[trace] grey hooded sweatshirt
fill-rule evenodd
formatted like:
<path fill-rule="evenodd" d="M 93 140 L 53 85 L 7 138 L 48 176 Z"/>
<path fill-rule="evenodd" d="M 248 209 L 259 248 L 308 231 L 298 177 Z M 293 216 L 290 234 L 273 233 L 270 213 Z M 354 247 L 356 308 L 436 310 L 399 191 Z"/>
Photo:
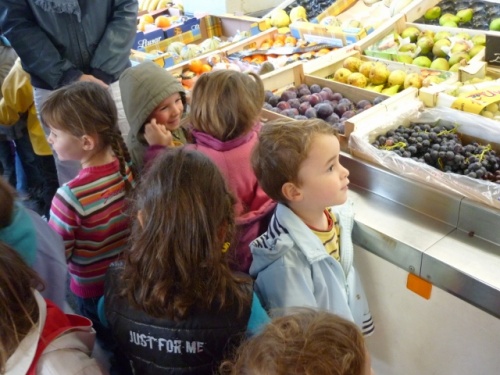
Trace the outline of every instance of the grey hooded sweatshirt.
<path fill-rule="evenodd" d="M 185 109 L 186 107 L 186 97 L 184 87 L 171 74 L 158 65 L 153 62 L 147 61 L 127 69 L 120 75 L 119 84 L 125 113 L 130 126 L 130 131 L 126 142 L 133 161 L 139 171 L 142 170 L 144 162 L 143 159 L 148 145 L 144 137 L 144 126 L 147 120 L 156 107 L 164 100 L 176 92 L 180 93 Z M 187 143 L 183 128 L 179 128 L 172 132 L 173 137 L 183 143 Z"/>

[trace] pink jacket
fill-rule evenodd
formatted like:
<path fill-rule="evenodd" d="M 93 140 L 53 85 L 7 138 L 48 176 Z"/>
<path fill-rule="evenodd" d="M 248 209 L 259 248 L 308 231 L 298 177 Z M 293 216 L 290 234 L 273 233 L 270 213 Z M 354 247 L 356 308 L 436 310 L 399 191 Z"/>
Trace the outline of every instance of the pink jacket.
<path fill-rule="evenodd" d="M 253 148 L 258 141 L 258 133 L 263 124 L 257 123 L 251 131 L 245 135 L 227 142 L 223 142 L 205 133 L 193 129 L 192 133 L 194 144 L 184 146 L 199 151 L 209 157 L 218 167 L 225 178 L 228 185 L 237 200 L 235 207 L 236 221 L 238 228 L 238 241 L 232 248 L 235 256 L 235 262 L 233 269 L 248 273 L 252 261 L 252 257 L 249 247 L 249 243 L 267 230 L 267 226 L 274 210 L 276 203 L 262 190 L 252 169 L 250 159 Z"/>

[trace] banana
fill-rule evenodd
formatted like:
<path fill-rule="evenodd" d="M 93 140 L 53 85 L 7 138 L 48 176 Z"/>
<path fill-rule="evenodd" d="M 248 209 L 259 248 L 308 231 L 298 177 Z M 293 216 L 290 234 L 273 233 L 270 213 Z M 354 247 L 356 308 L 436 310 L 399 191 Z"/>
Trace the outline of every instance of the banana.
<path fill-rule="evenodd" d="M 142 5 L 142 9 L 140 10 L 146 11 L 148 10 L 149 2 L 150 4 L 151 0 L 143 0 Z"/>
<path fill-rule="evenodd" d="M 169 3 L 170 0 L 160 0 L 157 7 L 157 10 L 166 8 L 168 3 Z"/>
<path fill-rule="evenodd" d="M 157 9 L 157 6 L 160 0 L 151 0 L 151 1 L 148 6 L 148 10 L 149 12 L 153 11 Z"/>

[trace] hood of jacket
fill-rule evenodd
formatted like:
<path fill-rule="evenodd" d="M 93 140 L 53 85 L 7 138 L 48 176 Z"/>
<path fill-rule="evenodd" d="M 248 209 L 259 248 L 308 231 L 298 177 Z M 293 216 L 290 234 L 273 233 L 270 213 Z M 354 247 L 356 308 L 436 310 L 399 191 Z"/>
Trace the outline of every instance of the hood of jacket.
<path fill-rule="evenodd" d="M 35 263 L 36 257 L 37 242 L 36 239 L 36 231 L 33 222 L 25 208 L 18 202 L 16 202 L 12 221 L 10 225 L 4 228 L 0 229 L 0 240 L 11 246 L 14 250 L 20 254 L 26 263 L 31 266 Z"/>
<path fill-rule="evenodd" d="M 120 90 L 125 113 L 130 126 L 130 135 L 137 136 L 147 119 L 156 107 L 165 99 L 177 92 L 181 93 L 184 106 L 186 104 L 185 97 L 185 91 L 180 82 L 169 73 L 154 62 L 147 61 L 126 69 L 121 75 L 119 81 Z"/>
<path fill-rule="evenodd" d="M 268 231 L 253 241 L 250 246 L 253 257 L 250 273 L 253 277 L 281 257 L 287 252 L 294 247 L 298 247 L 307 260 L 310 264 L 329 257 L 321 241 L 291 209 L 282 204 L 278 204 L 274 215 L 268 227 Z M 352 239 L 350 235 L 354 219 L 353 207 L 353 202 L 349 200 L 341 206 L 331 207 L 337 217 L 342 232 L 349 233 L 349 235 L 341 236 L 340 242 L 341 254 L 341 265 L 345 272 L 351 268 L 352 264 Z"/>

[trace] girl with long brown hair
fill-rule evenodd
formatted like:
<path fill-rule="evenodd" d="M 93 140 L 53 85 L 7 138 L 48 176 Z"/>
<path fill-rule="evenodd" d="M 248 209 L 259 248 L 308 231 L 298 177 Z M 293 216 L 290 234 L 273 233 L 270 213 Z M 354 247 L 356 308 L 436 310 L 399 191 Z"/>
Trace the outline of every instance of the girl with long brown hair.
<path fill-rule="evenodd" d="M 204 155 L 196 151 L 178 148 L 166 151 L 154 163 L 146 175 L 137 192 L 134 212 L 137 218 L 133 225 L 130 250 L 126 252 L 125 262 L 112 264 L 107 275 L 105 298 L 105 311 L 119 349 L 131 362 L 135 374 L 211 374 L 226 351 L 237 345 L 246 331 L 254 332 L 268 318 L 252 288 L 252 279 L 246 275 L 233 273 L 228 266 L 227 251 L 234 236 L 234 199 L 217 167 Z"/>

